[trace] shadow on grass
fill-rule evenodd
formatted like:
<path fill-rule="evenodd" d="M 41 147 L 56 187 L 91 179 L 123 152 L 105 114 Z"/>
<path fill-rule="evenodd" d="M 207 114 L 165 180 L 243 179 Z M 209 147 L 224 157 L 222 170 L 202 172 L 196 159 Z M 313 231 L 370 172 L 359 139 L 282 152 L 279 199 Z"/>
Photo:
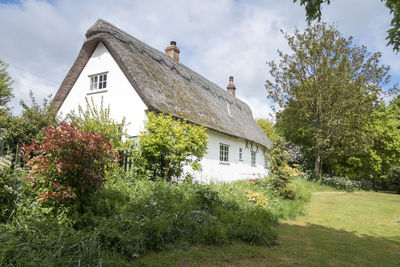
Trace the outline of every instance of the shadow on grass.
<path fill-rule="evenodd" d="M 133 262 L 133 266 L 180 266 L 288 266 L 292 265 L 311 266 L 327 265 L 332 266 L 400 266 L 400 237 L 395 237 L 391 240 L 384 238 L 362 235 L 352 232 L 344 231 L 313 224 L 300 225 L 288 224 L 283 224 L 278 227 L 280 245 L 270 248 L 259 246 L 253 246 L 243 243 L 235 243 L 231 245 L 219 246 L 210 246 L 192 247 L 187 250 L 174 249 L 157 253 L 153 252 L 146 253 L 144 256 Z"/>
<path fill-rule="evenodd" d="M 279 228 L 281 246 L 271 249 L 281 254 L 280 250 L 292 261 L 302 263 L 311 264 L 348 265 L 370 265 L 400 266 L 400 236 L 395 236 L 387 238 L 364 235 L 355 232 L 350 232 L 336 229 L 314 224 L 297 225 L 289 224 L 282 224 Z"/>

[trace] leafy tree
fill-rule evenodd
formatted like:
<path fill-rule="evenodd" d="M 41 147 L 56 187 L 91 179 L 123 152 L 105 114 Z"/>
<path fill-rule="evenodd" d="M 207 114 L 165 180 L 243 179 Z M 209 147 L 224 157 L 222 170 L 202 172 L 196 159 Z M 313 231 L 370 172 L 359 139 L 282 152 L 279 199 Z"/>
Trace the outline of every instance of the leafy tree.
<path fill-rule="evenodd" d="M 274 126 L 274 124 L 271 120 L 262 118 L 255 119 L 257 123 L 264 132 L 267 135 L 271 142 L 277 138 L 279 137 L 279 136 Z"/>
<path fill-rule="evenodd" d="M 183 167 L 188 164 L 195 170 L 201 169 L 200 161 L 206 152 L 208 137 L 203 126 L 198 126 L 175 119 L 170 116 L 161 114 L 156 115 L 152 113 L 148 113 L 148 119 L 145 123 L 145 130 L 139 134 L 139 144 L 141 155 L 147 170 L 151 170 L 153 174 L 153 179 L 162 178 L 168 181 L 179 178 L 183 173 Z"/>
<path fill-rule="evenodd" d="M 7 64 L 0 60 L 0 133 L 4 131 L 3 129 L 7 128 L 7 122 L 10 115 L 9 112 L 8 107 L 7 109 L 6 104 L 10 101 L 13 96 L 12 91 L 12 87 L 11 87 L 13 82 L 7 71 Z"/>
<path fill-rule="evenodd" d="M 90 132 L 94 132 L 100 134 L 104 134 L 106 140 L 113 143 L 113 149 L 123 149 L 125 145 L 124 141 L 128 136 L 125 129 L 126 127 L 125 117 L 120 123 L 111 118 L 110 113 L 110 107 L 104 108 L 102 100 L 100 107 L 97 107 L 94 103 L 92 98 L 91 104 L 86 97 L 86 102 L 87 106 L 85 111 L 80 105 L 78 108 L 78 114 L 71 113 L 67 115 L 67 118 L 76 126 L 85 131 Z"/>
<path fill-rule="evenodd" d="M 20 105 L 22 106 L 22 113 L 20 117 L 14 116 L 10 116 L 7 122 L 7 127 L 8 131 L 7 138 L 7 142 L 10 146 L 14 146 L 17 144 L 25 143 L 28 144 L 34 139 L 40 139 L 42 135 L 44 130 L 51 125 L 55 126 L 58 125 L 58 120 L 56 116 L 57 112 L 50 99 L 50 96 L 44 99 L 42 104 L 37 103 L 32 91 L 29 93 L 31 101 L 30 105 L 26 104 L 24 101 L 20 101 Z"/>
<path fill-rule="evenodd" d="M 283 108 L 277 115 L 277 126 L 283 134 L 286 139 L 301 147 L 313 157 L 315 173 L 319 177 L 323 160 L 334 155 L 352 155 L 361 151 L 366 151 L 370 140 L 364 129 L 368 116 L 379 102 L 382 90 L 381 86 L 389 81 L 388 71 L 389 67 L 379 65 L 381 53 L 368 54 L 366 46 L 352 45 L 352 38 L 345 39 L 335 27 L 321 23 L 309 28 L 302 34 L 297 28 L 293 37 L 284 33 L 292 53 L 288 54 L 278 51 L 281 59 L 278 65 L 273 61 L 269 62 L 271 76 L 275 79 L 272 81 L 267 80 L 266 87 L 270 97 Z"/>
<path fill-rule="evenodd" d="M 400 49 L 400 1 L 396 0 L 380 0 L 385 3 L 386 7 L 390 9 L 390 13 L 394 15 L 391 21 L 391 27 L 387 32 L 388 34 L 386 38 L 388 41 L 388 45 L 392 45 L 394 51 L 398 52 Z M 293 2 L 300 2 L 300 5 L 304 5 L 306 12 L 307 20 L 310 24 L 310 22 L 316 19 L 320 21 L 322 13 L 321 8 L 323 3 L 330 5 L 331 0 L 293 0 Z"/>
<path fill-rule="evenodd" d="M 366 153 L 360 153 L 352 156 L 334 157 L 327 160 L 327 167 L 335 174 L 352 178 L 366 178 L 370 179 L 374 182 L 374 186 L 377 187 L 384 185 L 384 180 L 392 167 L 400 166 L 400 108 L 399 104 L 400 98 L 398 97 L 387 106 L 383 103 L 369 116 L 365 131 L 370 138 L 370 142 Z"/>
<path fill-rule="evenodd" d="M 117 161 L 117 157 L 116 152 L 112 150 L 112 145 L 104 139 L 104 135 L 83 131 L 69 123 L 62 123 L 57 127 L 52 126 L 44 131 L 43 141 L 38 143 L 35 139 L 31 145 L 23 145 L 23 156 L 27 163 L 26 165 L 30 168 L 28 175 L 25 179 L 39 202 L 52 207 L 57 207 L 61 205 L 80 205 L 87 195 L 95 191 L 103 185 L 105 181 L 105 171 L 108 166 Z"/>
<path fill-rule="evenodd" d="M 13 96 L 12 91 L 12 87 L 11 87 L 13 82 L 7 71 L 7 69 L 8 65 L 6 64 L 1 60 L 0 61 L 0 111 L 4 110 L 6 104 L 10 101 Z"/>

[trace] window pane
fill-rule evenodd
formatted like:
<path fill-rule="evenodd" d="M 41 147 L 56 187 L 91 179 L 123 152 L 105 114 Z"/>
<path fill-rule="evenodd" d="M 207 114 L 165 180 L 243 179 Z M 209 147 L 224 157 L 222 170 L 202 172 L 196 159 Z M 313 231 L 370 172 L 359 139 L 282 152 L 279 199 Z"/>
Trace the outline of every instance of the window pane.
<path fill-rule="evenodd" d="M 106 88 L 106 81 L 104 81 L 103 84 L 103 88 Z"/>

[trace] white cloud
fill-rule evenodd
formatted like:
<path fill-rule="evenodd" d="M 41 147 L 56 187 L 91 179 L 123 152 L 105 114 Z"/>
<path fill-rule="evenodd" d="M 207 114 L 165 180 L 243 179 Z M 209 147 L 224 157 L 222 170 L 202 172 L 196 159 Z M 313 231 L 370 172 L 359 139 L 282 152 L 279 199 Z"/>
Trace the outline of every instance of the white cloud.
<path fill-rule="evenodd" d="M 54 95 L 75 59 L 85 38 L 84 33 L 98 18 L 102 18 L 148 44 L 162 51 L 170 40 L 176 40 L 181 50 L 182 63 L 224 88 L 230 75 L 234 75 L 238 96 L 250 105 L 256 117 L 266 117 L 270 111 L 269 104 L 266 98 L 265 81 L 269 76 L 266 61 L 278 59 L 276 50 L 288 50 L 285 40 L 279 30 L 283 29 L 291 34 L 297 25 L 301 30 L 306 26 L 304 8 L 291 1 L 257 1 L 213 0 L 193 1 L 175 0 L 123 1 L 91 0 L 81 1 L 61 0 L 49 2 L 34 0 L 27 0 L 17 4 L 0 4 L 0 34 L 4 37 L 0 43 L 0 58 L 10 64 L 9 72 L 15 80 L 14 91 L 16 98 L 13 103 L 15 107 L 18 99 L 26 99 L 31 88 L 39 99 L 49 94 Z M 347 35 L 352 34 L 357 41 L 368 46 L 371 51 L 379 50 L 384 53 L 383 58 L 385 64 L 390 64 L 395 74 L 400 75 L 400 62 L 386 44 L 384 39 L 390 18 L 388 11 L 379 0 L 334 0 L 331 5 L 324 8 L 324 19 L 338 22 L 339 28 Z"/>

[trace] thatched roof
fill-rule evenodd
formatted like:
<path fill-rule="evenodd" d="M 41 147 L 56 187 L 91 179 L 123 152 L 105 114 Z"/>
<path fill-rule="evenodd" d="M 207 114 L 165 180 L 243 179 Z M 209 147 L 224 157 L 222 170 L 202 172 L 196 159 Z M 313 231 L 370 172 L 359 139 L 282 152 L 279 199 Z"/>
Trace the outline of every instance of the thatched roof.
<path fill-rule="evenodd" d="M 55 104 L 59 109 L 100 41 L 103 42 L 143 101 L 151 111 L 160 112 L 172 115 L 223 133 L 253 141 L 269 148 L 270 141 L 254 120 L 250 109 L 247 104 L 231 95 L 225 90 L 161 52 L 147 45 L 103 20 L 98 20 L 86 33 L 87 38 L 82 47 L 77 59 L 63 82 L 54 99 Z M 230 115 L 228 112 L 229 104 Z"/>

